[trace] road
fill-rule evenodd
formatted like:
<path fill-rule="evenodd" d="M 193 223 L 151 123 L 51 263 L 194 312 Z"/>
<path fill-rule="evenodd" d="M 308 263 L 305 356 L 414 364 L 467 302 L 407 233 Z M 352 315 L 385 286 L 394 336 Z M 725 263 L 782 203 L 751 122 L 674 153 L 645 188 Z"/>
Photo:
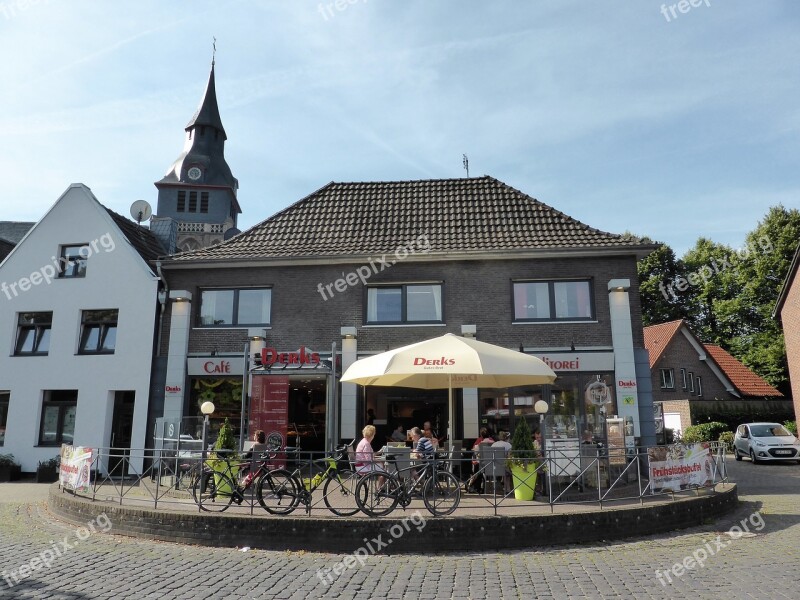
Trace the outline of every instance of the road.
<path fill-rule="evenodd" d="M 370 550 L 342 549 L 341 555 L 206 548 L 139 540 L 113 535 L 113 523 L 102 518 L 82 528 L 56 520 L 46 511 L 46 489 L 37 485 L 0 484 L 0 598 L 120 599 L 268 598 L 453 598 L 476 599 L 515 598 L 771 598 L 800 598 L 796 574 L 800 571 L 800 465 L 757 465 L 729 460 L 730 478 L 739 483 L 741 506 L 734 514 L 714 523 L 670 534 L 617 542 L 545 547 L 533 551 L 426 556 L 424 523 L 418 520 L 401 535 L 418 536 L 420 552 L 418 556 L 367 556 Z"/>

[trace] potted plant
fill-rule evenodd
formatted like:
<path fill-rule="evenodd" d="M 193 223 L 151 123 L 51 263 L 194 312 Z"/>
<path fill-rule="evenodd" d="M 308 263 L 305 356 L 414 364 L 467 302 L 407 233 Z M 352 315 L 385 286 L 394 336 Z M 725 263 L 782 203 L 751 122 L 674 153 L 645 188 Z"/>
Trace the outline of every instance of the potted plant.
<path fill-rule="evenodd" d="M 16 460 L 12 454 L 0 454 L 0 482 L 10 482 L 19 479 L 21 472 L 21 465 Z"/>
<path fill-rule="evenodd" d="M 230 461 L 234 461 L 238 459 L 238 455 L 236 451 L 236 441 L 233 435 L 233 429 L 229 422 L 228 418 L 226 418 L 220 430 L 209 459 L 207 463 L 211 469 L 215 472 L 214 482 L 217 490 L 223 493 L 228 494 L 234 492 L 227 483 L 223 481 L 219 474 L 226 473 L 235 481 L 238 473 L 238 466 L 232 463 L 229 471 L 227 462 L 221 458 L 225 457 Z"/>
<path fill-rule="evenodd" d="M 533 441 L 531 431 L 524 417 L 519 417 L 511 440 L 512 448 L 506 463 L 513 477 L 515 500 L 533 500 L 537 474 L 536 470 L 537 466 L 535 447 Z"/>
<path fill-rule="evenodd" d="M 52 483 L 58 480 L 59 474 L 60 456 L 54 456 L 56 457 L 38 463 L 36 475 L 36 483 Z"/>

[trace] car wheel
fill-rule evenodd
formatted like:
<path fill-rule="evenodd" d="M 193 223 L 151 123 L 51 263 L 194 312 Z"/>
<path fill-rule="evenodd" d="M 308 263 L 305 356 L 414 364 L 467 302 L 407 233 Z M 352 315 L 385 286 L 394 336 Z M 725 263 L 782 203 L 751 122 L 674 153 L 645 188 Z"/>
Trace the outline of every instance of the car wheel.
<path fill-rule="evenodd" d="M 739 452 L 737 448 L 734 448 L 735 460 L 737 461 L 741 461 L 742 459 L 742 457 Z"/>
<path fill-rule="evenodd" d="M 758 459 L 757 461 L 754 451 L 751 448 L 750 453 L 750 457 L 753 464 L 757 464 L 758 463 Z"/>

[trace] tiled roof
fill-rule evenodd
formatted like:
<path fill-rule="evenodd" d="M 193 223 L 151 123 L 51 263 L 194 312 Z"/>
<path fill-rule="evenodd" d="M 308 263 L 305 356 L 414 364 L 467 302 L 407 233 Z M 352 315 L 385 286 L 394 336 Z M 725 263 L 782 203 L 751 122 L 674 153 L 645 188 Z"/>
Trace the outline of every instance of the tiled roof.
<path fill-rule="evenodd" d="M 643 328 L 645 348 L 649 351 L 650 365 L 652 369 L 676 333 L 684 322 L 683 319 L 650 326 Z"/>
<path fill-rule="evenodd" d="M 0 238 L 11 242 L 15 244 L 19 242 L 35 224 L 34 222 L 0 221 Z"/>
<path fill-rule="evenodd" d="M 239 259 L 366 255 L 378 255 L 391 252 L 424 236 L 417 250 L 430 243 L 430 253 L 513 251 L 518 250 L 613 249 L 629 250 L 633 254 L 645 255 L 655 246 L 645 245 L 638 239 L 604 232 L 588 226 L 489 176 L 476 178 L 383 182 L 331 183 L 245 232 L 217 245 L 174 256 L 175 261 L 198 259 L 235 260 Z"/>
<path fill-rule="evenodd" d="M 0 262 L 12 251 L 15 246 L 15 244 L 4 239 L 0 239 Z"/>
<path fill-rule="evenodd" d="M 760 397 L 783 397 L 781 393 L 718 345 L 703 344 L 708 353 L 743 396 Z"/>
<path fill-rule="evenodd" d="M 154 260 L 160 256 L 164 255 L 165 250 L 156 236 L 148 229 L 139 225 L 128 219 L 106 208 L 108 212 L 122 232 L 132 244 L 145 261 L 149 261 Z"/>

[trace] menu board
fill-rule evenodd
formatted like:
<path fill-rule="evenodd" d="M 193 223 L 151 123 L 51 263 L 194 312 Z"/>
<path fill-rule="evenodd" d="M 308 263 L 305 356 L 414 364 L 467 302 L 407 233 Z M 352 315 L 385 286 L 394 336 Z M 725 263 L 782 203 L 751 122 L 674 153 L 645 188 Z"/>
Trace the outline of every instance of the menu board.
<path fill-rule="evenodd" d="M 254 375 L 252 381 L 249 426 L 250 433 L 260 429 L 266 433 L 267 439 L 267 444 L 283 449 L 286 445 L 287 440 L 288 422 L 289 376 Z M 280 453 L 274 465 L 285 466 L 285 454 Z"/>

